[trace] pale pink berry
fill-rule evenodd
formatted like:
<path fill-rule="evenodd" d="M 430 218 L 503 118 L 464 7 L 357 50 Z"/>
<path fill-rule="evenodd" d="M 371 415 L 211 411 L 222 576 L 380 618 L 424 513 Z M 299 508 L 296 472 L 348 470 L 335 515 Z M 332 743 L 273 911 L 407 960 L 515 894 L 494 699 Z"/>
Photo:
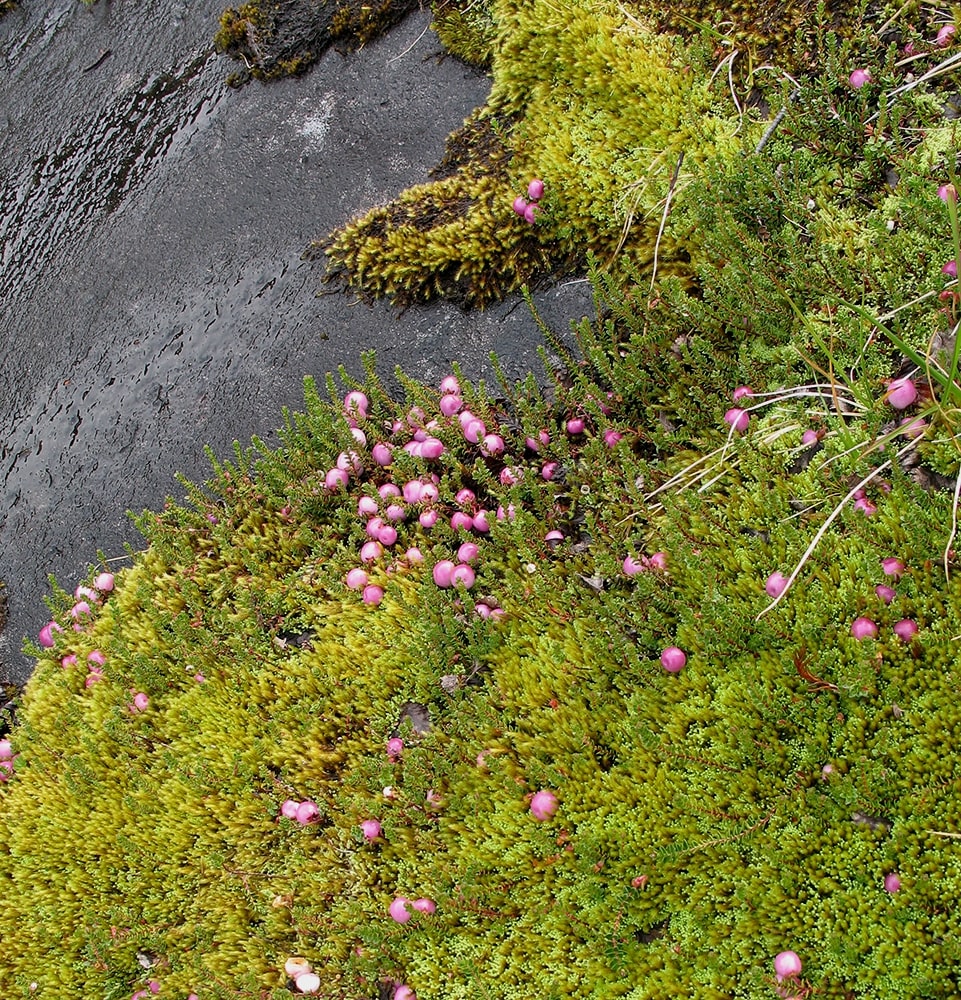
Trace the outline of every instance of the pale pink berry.
<path fill-rule="evenodd" d="M 432 572 L 432 576 L 436 585 L 441 588 L 447 588 L 451 586 L 452 580 L 452 575 L 456 564 L 449 560 L 441 560 L 434 565 Z"/>
<path fill-rule="evenodd" d="M 375 840 L 381 836 L 382 832 L 382 826 L 380 822 L 375 819 L 369 819 L 361 822 L 360 827 L 363 835 L 366 840 L 371 841 Z"/>
<path fill-rule="evenodd" d="M 751 397 L 755 394 L 753 388 L 747 385 L 740 385 L 732 392 L 732 399 L 735 403 L 744 398 Z"/>
<path fill-rule="evenodd" d="M 750 420 L 750 414 L 746 410 L 734 407 L 727 410 L 724 415 L 724 419 L 736 432 L 741 433 L 747 430 Z"/>
<path fill-rule="evenodd" d="M 546 790 L 542 790 L 535 793 L 531 799 L 529 809 L 534 818 L 539 821 L 544 821 L 552 817 L 556 812 L 558 808 L 558 800 L 555 794 Z"/>
<path fill-rule="evenodd" d="M 859 68 L 852 71 L 849 77 L 849 82 L 852 88 L 859 89 L 868 83 L 872 82 L 873 78 L 868 69 Z"/>
<path fill-rule="evenodd" d="M 443 378 L 440 384 L 440 392 L 443 394 L 456 394 L 460 392 L 460 387 L 458 379 L 452 375 L 448 375 Z"/>
<path fill-rule="evenodd" d="M 781 571 L 776 571 L 767 578 L 765 585 L 766 593 L 772 598 L 777 598 L 783 593 L 788 583 L 788 579 Z"/>
<path fill-rule="evenodd" d="M 671 646 L 664 649 L 661 654 L 660 660 L 664 670 L 670 673 L 679 673 L 685 665 L 687 660 L 686 654 L 679 648 L 675 646 Z"/>
<path fill-rule="evenodd" d="M 113 591 L 115 583 L 114 575 L 108 572 L 104 572 L 97 575 L 93 581 L 94 588 L 102 593 L 107 593 Z"/>
<path fill-rule="evenodd" d="M 632 577 L 641 573 L 648 571 L 649 566 L 645 559 L 638 560 L 629 555 L 624 558 L 622 565 L 622 570 L 627 577 Z"/>
<path fill-rule="evenodd" d="M 858 640 L 862 640 L 866 638 L 875 638 L 878 634 L 878 627 L 874 621 L 866 617 L 858 617 L 852 622 L 851 629 L 851 633 L 854 638 Z"/>
<path fill-rule="evenodd" d="M 436 905 L 433 900 L 426 898 L 418 898 L 411 903 L 411 906 L 417 911 L 429 915 L 435 913 L 436 909 Z"/>
<path fill-rule="evenodd" d="M 379 605 L 383 599 L 384 595 L 384 591 L 381 586 L 369 584 L 363 588 L 362 595 L 362 599 L 365 604 L 373 606 Z"/>
<path fill-rule="evenodd" d="M 579 435 L 584 432 L 586 425 L 586 421 L 580 417 L 575 417 L 566 421 L 565 426 L 565 430 L 568 435 L 573 436 Z"/>
<path fill-rule="evenodd" d="M 946 203 L 949 201 L 956 202 L 957 200 L 957 192 L 955 186 L 950 183 L 938 186 L 937 194 L 940 199 Z"/>
<path fill-rule="evenodd" d="M 782 951 L 775 957 L 774 964 L 775 972 L 778 982 L 798 976 L 802 970 L 802 962 L 798 955 L 793 951 Z"/>
<path fill-rule="evenodd" d="M 408 922 L 411 918 L 411 913 L 407 908 L 409 901 L 406 897 L 398 896 L 390 904 L 388 909 L 391 917 L 394 921 L 402 924 Z"/>
<path fill-rule="evenodd" d="M 914 403 L 918 397 L 918 392 L 914 382 L 907 378 L 900 378 L 892 381 L 885 395 L 886 400 L 894 409 L 903 409 Z"/>
<path fill-rule="evenodd" d="M 356 590 L 360 590 L 367 586 L 368 580 L 368 574 L 362 569 L 358 568 L 354 568 L 347 573 L 346 578 L 346 585 L 349 589 Z"/>
<path fill-rule="evenodd" d="M 411 987 L 406 984 L 398 984 L 394 991 L 392 1000 L 417 1000 L 416 994 Z"/>
<path fill-rule="evenodd" d="M 292 820 L 296 820 L 297 810 L 300 804 L 298 800 L 286 799 L 281 806 L 281 815 Z"/>
<path fill-rule="evenodd" d="M 518 215 L 523 217 L 528 205 L 527 201 L 521 196 L 517 196 L 512 203 L 512 210 Z"/>
<path fill-rule="evenodd" d="M 942 26 L 939 30 L 936 37 L 936 43 L 939 47 L 943 48 L 950 45 L 956 33 L 956 28 L 953 23 Z"/>
<path fill-rule="evenodd" d="M 402 754 L 404 747 L 403 739 L 399 737 L 393 737 L 387 740 L 386 749 L 388 759 L 395 762 L 399 760 Z"/>
<path fill-rule="evenodd" d="M 892 894 L 898 892 L 901 888 L 901 882 L 899 876 L 895 873 L 890 873 L 884 876 L 883 883 L 885 891 Z"/>
<path fill-rule="evenodd" d="M 537 213 L 540 211 L 540 206 L 532 203 L 527 205 L 524 211 L 523 216 L 525 220 L 528 224 L 534 224 Z"/>
<path fill-rule="evenodd" d="M 544 193 L 544 182 L 537 178 L 533 178 L 528 185 L 528 196 L 531 200 L 536 201 L 540 199 Z"/>
<path fill-rule="evenodd" d="M 303 994 L 310 995 L 318 993 L 320 989 L 321 983 L 319 976 L 312 972 L 305 972 L 298 975 L 295 979 L 295 987 Z"/>
<path fill-rule="evenodd" d="M 875 587 L 875 594 L 886 604 L 890 604 L 893 599 L 896 595 L 896 591 L 892 588 L 886 585 L 880 584 Z"/>

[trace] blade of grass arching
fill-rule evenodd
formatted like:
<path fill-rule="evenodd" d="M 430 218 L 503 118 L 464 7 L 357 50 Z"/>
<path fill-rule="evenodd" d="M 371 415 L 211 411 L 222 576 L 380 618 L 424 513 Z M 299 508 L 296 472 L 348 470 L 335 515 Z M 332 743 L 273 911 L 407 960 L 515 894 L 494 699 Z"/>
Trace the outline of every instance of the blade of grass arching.
<path fill-rule="evenodd" d="M 949 569 L 949 559 L 953 542 L 957 535 L 958 525 L 958 511 L 959 497 L 961 497 L 961 472 L 960 470 L 956 480 L 953 496 L 952 509 L 952 525 L 950 534 L 944 549 L 943 562 L 946 580 L 950 578 Z"/>
<path fill-rule="evenodd" d="M 851 488 L 844 497 L 835 507 L 818 530 L 806 550 L 790 575 L 781 593 L 775 598 L 757 615 L 755 621 L 759 620 L 776 607 L 791 588 L 798 575 L 832 524 L 852 499 L 856 493 L 887 468 L 891 466 L 894 460 L 901 458 L 918 445 L 918 440 L 910 442 L 898 451 L 895 457 L 886 461 L 875 469 Z"/>
<path fill-rule="evenodd" d="M 867 308 L 838 299 L 837 303 L 851 309 L 883 333 L 898 349 L 906 357 L 920 369 L 928 371 L 939 384 L 944 391 L 949 391 L 949 380 L 944 374 L 931 367 L 928 359 L 913 348 L 897 334 L 890 330 L 871 315 Z"/>
<path fill-rule="evenodd" d="M 955 266 L 961 269 L 961 228 L 959 224 L 957 201 L 956 197 L 949 196 L 946 200 L 951 228 L 953 242 Z M 955 404 L 959 388 L 957 380 L 959 359 L 961 359 L 961 344 L 956 333 L 948 375 L 949 384 L 946 393 L 947 402 L 951 405 Z M 952 182 L 954 179 L 954 171 L 952 171 Z"/>

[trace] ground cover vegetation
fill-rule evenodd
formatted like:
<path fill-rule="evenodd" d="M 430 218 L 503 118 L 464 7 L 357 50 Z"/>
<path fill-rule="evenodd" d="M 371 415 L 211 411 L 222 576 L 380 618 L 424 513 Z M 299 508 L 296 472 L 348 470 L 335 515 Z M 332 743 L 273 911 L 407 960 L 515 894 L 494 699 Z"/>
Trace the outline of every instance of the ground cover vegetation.
<path fill-rule="evenodd" d="M 576 356 L 545 328 L 544 378 L 473 386 L 456 369 L 437 387 L 402 377 L 403 399 L 387 394 L 369 356 L 364 380 L 306 381 L 304 412 L 285 413 L 281 447 L 243 447 L 160 511 L 138 516 L 147 548 L 51 594 L 51 620 L 32 647 L 38 664 L 0 754 L 0 936 L 3 997 L 323 997 L 353 1000 L 584 998 L 949 998 L 960 992 L 961 804 L 957 745 L 961 583 L 955 550 L 959 473 L 957 140 L 946 72 L 954 51 L 950 19 L 914 38 L 904 9 L 901 38 L 884 47 L 824 28 L 817 70 L 760 89 L 768 124 L 733 111 L 730 155 L 685 159 L 684 198 L 661 193 L 662 245 L 696 245 L 683 273 L 630 253 L 614 267 L 602 252 L 590 258 L 597 314 L 578 326 Z M 560 185 L 531 162 L 520 195 L 549 209 Z"/>

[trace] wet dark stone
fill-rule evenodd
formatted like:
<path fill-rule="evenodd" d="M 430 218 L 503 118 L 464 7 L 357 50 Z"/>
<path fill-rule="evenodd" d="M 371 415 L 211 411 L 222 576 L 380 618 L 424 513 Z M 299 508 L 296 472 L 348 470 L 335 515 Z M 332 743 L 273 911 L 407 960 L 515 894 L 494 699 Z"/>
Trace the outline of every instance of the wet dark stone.
<path fill-rule="evenodd" d="M 8 623 L 0 638 L 0 678 L 24 679 L 31 663 L 19 650 L 47 619 L 48 573 L 71 591 L 103 554 L 110 569 L 126 564 L 125 546 L 143 543 L 124 511 L 159 507 L 167 495 L 184 496 L 175 473 L 203 481 L 210 470 L 201 446 L 228 457 L 233 439 L 275 442 L 282 406 L 300 407 L 303 377 L 344 367 L 359 376 L 361 350 L 374 348 L 387 383 L 397 364 L 416 377 L 437 381 L 457 359 L 469 376 L 490 378 L 489 352 L 498 352 L 511 378 L 542 369 L 536 351 L 541 339 L 526 307 L 515 298 L 482 313 L 466 314 L 445 303 L 398 312 L 385 303 L 368 308 L 343 295 L 322 295 L 323 263 L 301 259 L 311 241 L 425 178 L 443 154 L 445 137 L 486 99 L 489 81 L 451 58 L 442 60 L 426 14 L 414 13 L 382 39 L 347 57 L 331 49 L 305 76 L 233 90 L 225 82 L 234 64 L 212 50 L 221 2 L 174 0 L 164 6 L 50 0 L 47 4 L 27 4 L 0 19 L 0 468 L 0 578 L 8 584 Z M 561 331 L 591 308 L 585 284 L 571 283 L 538 295 L 538 308 Z"/>

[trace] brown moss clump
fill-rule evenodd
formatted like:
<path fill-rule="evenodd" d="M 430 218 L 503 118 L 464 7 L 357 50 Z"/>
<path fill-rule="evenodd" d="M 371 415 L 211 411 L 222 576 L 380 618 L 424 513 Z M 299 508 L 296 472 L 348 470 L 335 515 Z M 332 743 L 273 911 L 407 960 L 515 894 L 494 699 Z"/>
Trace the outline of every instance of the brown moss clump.
<path fill-rule="evenodd" d="M 416 0 L 382 0 L 375 2 L 360 0 L 312 0 L 306 3 L 280 4 L 253 2 L 238 8 L 229 8 L 222 15 L 215 42 L 219 50 L 245 63 L 245 71 L 236 78 L 240 83 L 251 77 L 263 80 L 305 72 L 332 44 L 343 43 L 349 48 L 358 48 L 383 33 L 420 5 Z"/>

